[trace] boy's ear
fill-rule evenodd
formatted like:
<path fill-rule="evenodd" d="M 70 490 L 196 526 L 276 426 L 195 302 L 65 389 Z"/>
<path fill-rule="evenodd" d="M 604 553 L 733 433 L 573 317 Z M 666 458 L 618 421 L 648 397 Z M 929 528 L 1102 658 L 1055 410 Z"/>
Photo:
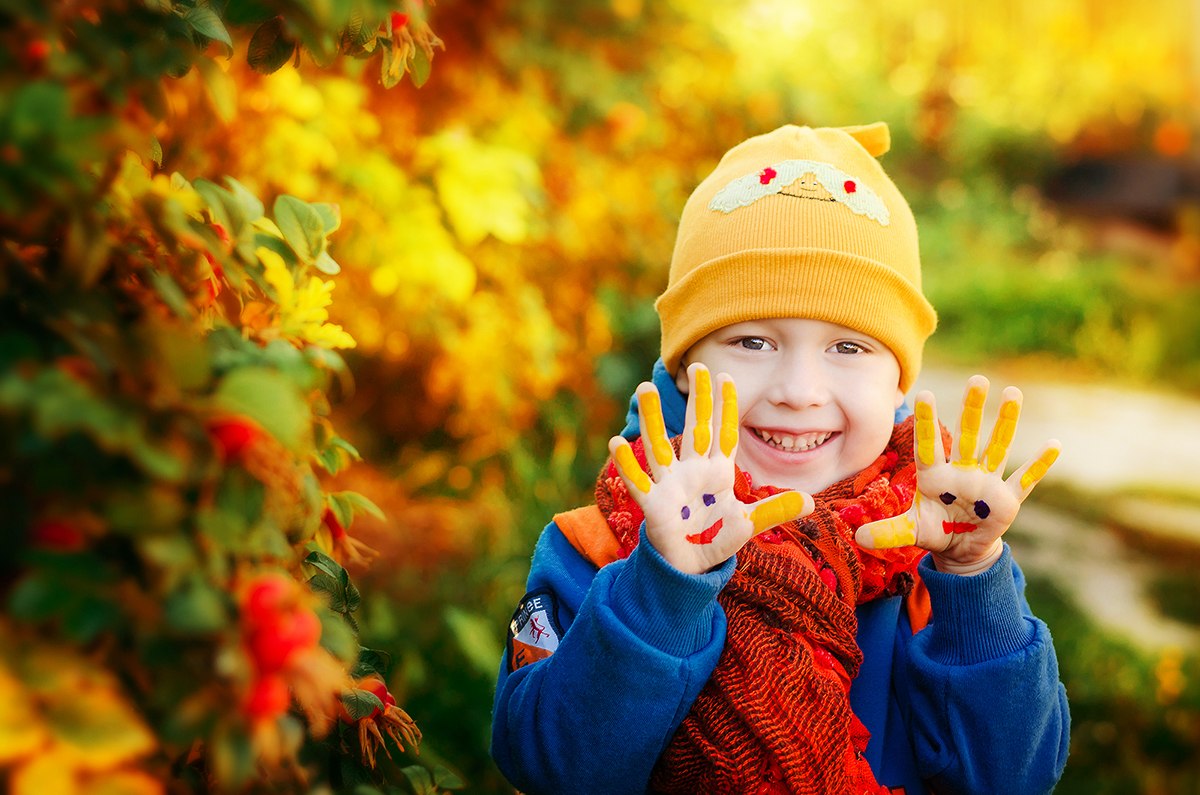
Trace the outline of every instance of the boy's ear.
<path fill-rule="evenodd" d="M 675 383 L 681 394 L 686 397 L 689 393 L 689 382 L 687 370 L 687 363 L 684 359 L 680 364 L 675 375 Z"/>
<path fill-rule="evenodd" d="M 897 388 L 896 395 L 896 401 L 894 407 L 897 410 L 904 404 L 906 395 L 902 389 Z"/>

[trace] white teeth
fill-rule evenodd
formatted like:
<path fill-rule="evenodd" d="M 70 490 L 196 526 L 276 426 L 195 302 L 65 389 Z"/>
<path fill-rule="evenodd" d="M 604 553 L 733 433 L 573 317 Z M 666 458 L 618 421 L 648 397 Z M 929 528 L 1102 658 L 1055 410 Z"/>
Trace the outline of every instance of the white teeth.
<path fill-rule="evenodd" d="M 754 433 L 766 442 L 787 452 L 802 452 L 810 450 L 822 444 L 832 436 L 832 432 L 813 433 L 796 436 L 781 434 L 775 434 L 759 429 L 754 429 Z"/>

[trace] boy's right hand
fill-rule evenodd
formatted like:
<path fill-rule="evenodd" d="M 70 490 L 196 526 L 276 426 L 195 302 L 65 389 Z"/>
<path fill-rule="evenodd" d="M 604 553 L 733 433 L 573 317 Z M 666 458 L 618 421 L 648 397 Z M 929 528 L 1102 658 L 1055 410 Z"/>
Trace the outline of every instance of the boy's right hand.
<path fill-rule="evenodd" d="M 714 388 L 710 373 L 703 365 L 695 363 L 688 367 L 689 391 L 685 424 L 678 459 L 667 435 L 657 388 L 645 381 L 636 389 L 640 430 L 653 479 L 643 471 L 626 439 L 616 435 L 608 444 L 618 472 L 645 516 L 647 537 L 664 559 L 678 570 L 697 575 L 723 563 L 757 534 L 813 511 L 813 497 L 800 491 L 786 491 L 750 504 L 739 502 L 734 493 L 734 461 L 738 440 L 738 416 L 736 392 L 732 379 L 726 373 L 716 376 L 716 391 L 720 396 L 720 419 L 714 424 Z"/>

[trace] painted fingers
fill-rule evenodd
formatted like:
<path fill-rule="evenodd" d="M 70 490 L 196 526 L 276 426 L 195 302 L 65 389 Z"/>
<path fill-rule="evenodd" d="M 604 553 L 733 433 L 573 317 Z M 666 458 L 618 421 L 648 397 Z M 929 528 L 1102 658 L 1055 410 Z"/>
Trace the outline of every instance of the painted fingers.
<path fill-rule="evenodd" d="M 988 393 L 989 381 L 981 375 L 975 375 L 968 380 L 959 425 L 953 465 L 961 469 L 978 469 L 990 475 L 1002 477 L 1022 409 L 1023 395 L 1017 387 L 1009 386 L 1003 390 L 1000 404 L 990 437 L 981 457 L 976 459 L 983 409 Z M 1051 440 L 1044 444 L 1036 455 L 1020 467 L 1004 482 L 1020 503 L 1046 474 L 1059 455 L 1062 447 L 1057 440 Z"/>
<path fill-rule="evenodd" d="M 660 395 L 652 383 L 642 382 L 635 392 L 641 436 L 645 447 L 650 476 L 643 470 L 627 441 L 621 437 L 613 437 L 608 444 L 619 472 L 633 495 L 640 503 L 639 495 L 649 494 L 655 482 L 660 482 L 672 469 L 677 462 L 696 458 L 725 459 L 731 462 L 736 452 L 738 440 L 738 413 L 736 389 L 730 377 L 722 373 L 714 379 L 704 365 L 694 364 L 688 368 L 689 392 L 684 431 L 680 441 L 680 450 L 677 458 L 669 436 L 663 416 Z"/>

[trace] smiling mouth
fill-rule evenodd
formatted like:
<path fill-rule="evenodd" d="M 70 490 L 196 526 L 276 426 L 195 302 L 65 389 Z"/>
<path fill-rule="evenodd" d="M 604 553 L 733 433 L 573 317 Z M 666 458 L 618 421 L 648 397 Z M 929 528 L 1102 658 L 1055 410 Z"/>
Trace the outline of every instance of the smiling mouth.
<path fill-rule="evenodd" d="M 836 434 L 832 432 L 818 432 L 795 435 L 768 431 L 756 428 L 751 428 L 752 433 L 769 446 L 787 453 L 806 452 L 812 450 L 822 445 Z"/>

